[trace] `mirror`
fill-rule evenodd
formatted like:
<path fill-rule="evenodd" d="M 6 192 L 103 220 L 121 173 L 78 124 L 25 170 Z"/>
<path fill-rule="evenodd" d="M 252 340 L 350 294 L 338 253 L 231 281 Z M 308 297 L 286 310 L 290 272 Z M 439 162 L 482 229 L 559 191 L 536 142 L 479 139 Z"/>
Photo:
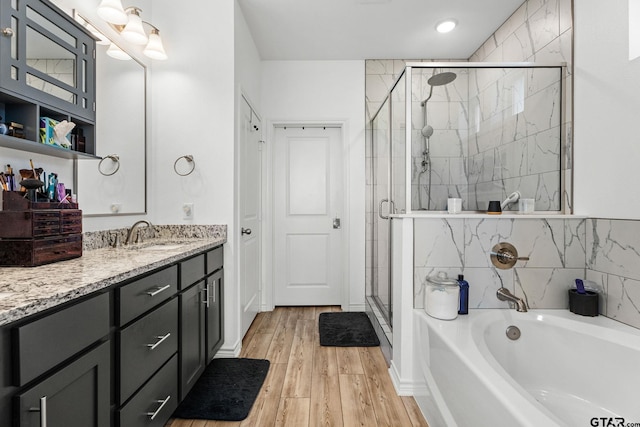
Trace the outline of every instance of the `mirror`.
<path fill-rule="evenodd" d="M 78 200 L 85 216 L 97 216 L 119 214 L 140 214 L 146 211 L 146 67 L 135 59 L 125 60 L 114 59 L 106 54 L 108 46 L 97 44 L 96 52 L 96 155 L 105 159 L 76 161 L 77 187 Z M 76 19 L 86 22 L 86 19 L 77 16 Z"/>

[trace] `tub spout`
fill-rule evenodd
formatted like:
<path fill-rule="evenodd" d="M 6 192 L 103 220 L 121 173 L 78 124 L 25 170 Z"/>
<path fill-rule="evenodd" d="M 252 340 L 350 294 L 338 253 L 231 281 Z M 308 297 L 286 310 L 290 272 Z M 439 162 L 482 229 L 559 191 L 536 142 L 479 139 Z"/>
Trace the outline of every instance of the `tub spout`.
<path fill-rule="evenodd" d="M 528 308 L 526 302 L 521 298 L 519 298 L 512 294 L 507 288 L 502 287 L 496 291 L 496 295 L 499 300 L 504 301 L 508 301 L 514 303 L 518 312 L 527 312 Z"/>

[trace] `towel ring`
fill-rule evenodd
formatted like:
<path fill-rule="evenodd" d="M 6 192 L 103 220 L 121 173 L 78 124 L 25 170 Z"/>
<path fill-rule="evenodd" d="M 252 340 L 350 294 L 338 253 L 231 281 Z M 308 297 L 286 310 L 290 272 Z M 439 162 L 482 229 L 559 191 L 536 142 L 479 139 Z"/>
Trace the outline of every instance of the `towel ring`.
<path fill-rule="evenodd" d="M 192 155 L 186 155 L 179 157 L 174 163 L 174 171 L 180 176 L 187 176 L 191 174 L 195 169 L 195 162 Z M 187 162 L 191 164 L 191 168 L 188 172 L 184 173 L 180 173 L 177 168 L 177 164 L 181 159 L 185 159 Z"/>
<path fill-rule="evenodd" d="M 98 168 L 99 171 L 102 175 L 106 176 L 110 176 L 114 175 L 118 171 L 120 167 L 119 156 L 114 154 L 110 154 L 102 158 L 99 163 Z M 113 171 L 109 173 L 105 173 L 102 169 L 103 162 L 107 159 L 109 159 L 117 165 Z"/>

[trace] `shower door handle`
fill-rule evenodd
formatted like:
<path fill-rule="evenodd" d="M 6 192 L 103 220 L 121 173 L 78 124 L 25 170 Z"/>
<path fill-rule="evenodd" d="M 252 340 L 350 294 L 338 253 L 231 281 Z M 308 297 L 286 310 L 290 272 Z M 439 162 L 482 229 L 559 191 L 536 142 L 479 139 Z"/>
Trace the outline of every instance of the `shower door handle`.
<path fill-rule="evenodd" d="M 382 211 L 383 205 L 385 202 L 389 203 L 389 199 L 381 199 L 379 203 L 379 207 L 378 212 L 380 218 L 385 220 L 389 219 L 389 218 L 388 214 L 387 216 L 383 215 Z"/>

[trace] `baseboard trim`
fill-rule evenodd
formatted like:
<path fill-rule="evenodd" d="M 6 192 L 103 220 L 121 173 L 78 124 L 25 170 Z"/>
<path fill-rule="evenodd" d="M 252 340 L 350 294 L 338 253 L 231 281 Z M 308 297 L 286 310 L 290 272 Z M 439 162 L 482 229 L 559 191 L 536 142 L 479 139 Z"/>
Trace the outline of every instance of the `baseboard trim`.
<path fill-rule="evenodd" d="M 214 358 L 235 358 L 239 356 L 241 351 L 242 345 L 242 341 L 238 340 L 233 346 L 223 346 L 219 349 Z"/>
<path fill-rule="evenodd" d="M 365 311 L 365 305 L 364 303 L 362 304 L 350 304 L 349 307 L 349 311 L 354 312 L 361 312 Z"/>
<path fill-rule="evenodd" d="M 414 381 L 407 381 L 401 379 L 396 366 L 392 360 L 388 371 L 395 389 L 399 396 L 413 396 L 423 394 L 427 392 L 426 384 L 422 383 L 417 383 Z"/>

